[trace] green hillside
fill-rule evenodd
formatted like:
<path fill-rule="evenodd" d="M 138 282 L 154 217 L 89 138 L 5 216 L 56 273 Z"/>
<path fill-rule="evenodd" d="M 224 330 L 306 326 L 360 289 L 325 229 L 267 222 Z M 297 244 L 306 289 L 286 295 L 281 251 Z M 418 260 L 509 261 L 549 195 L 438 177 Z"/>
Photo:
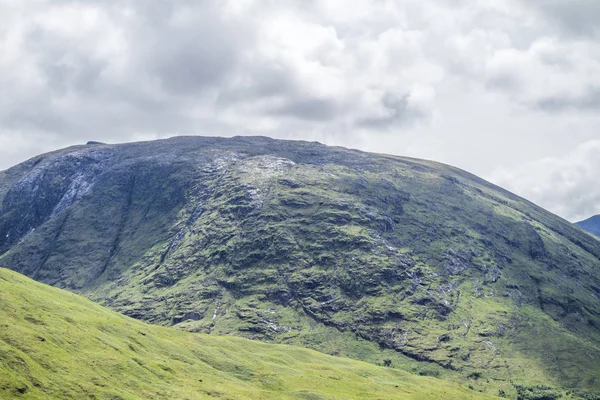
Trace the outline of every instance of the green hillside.
<path fill-rule="evenodd" d="M 456 381 L 496 395 L 501 390 L 515 398 L 520 385 L 600 392 L 600 242 L 566 221 L 498 187 L 456 168 L 428 161 L 374 154 L 304 142 L 281 141 L 258 137 L 218 138 L 186 137 L 145 143 L 79 146 L 37 157 L 0 174 L 0 263 L 37 280 L 78 293 L 133 318 L 195 332 L 238 335 L 246 338 L 305 347 L 381 365 L 387 359 L 395 368 Z M 535 390 L 520 389 L 522 398 L 536 398 Z M 550 399 L 554 389 L 540 389 Z"/>
<path fill-rule="evenodd" d="M 313 351 L 289 346 L 268 344 L 231 337 L 221 337 L 193 334 L 145 324 L 110 311 L 79 296 L 40 284 L 9 270 L 0 269 L 0 398 L 5 399 L 248 399 L 440 399 L 486 399 L 490 397 L 442 380 L 416 376 L 400 371 L 351 360 L 324 355 Z"/>

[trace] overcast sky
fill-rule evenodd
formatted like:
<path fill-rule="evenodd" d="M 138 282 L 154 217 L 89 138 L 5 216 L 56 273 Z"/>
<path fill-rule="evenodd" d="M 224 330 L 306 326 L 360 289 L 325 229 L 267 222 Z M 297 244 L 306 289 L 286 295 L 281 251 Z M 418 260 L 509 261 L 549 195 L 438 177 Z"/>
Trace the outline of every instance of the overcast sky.
<path fill-rule="evenodd" d="M 90 140 L 120 142 L 184 135 L 260 135 L 318 141 L 329 144 L 436 160 L 458 166 L 503 186 L 572 221 L 600 212 L 600 28 L 600 0 L 271 0 L 167 1 L 161 0 L 87 1 L 0 0 L 0 170 L 42 152 Z"/>

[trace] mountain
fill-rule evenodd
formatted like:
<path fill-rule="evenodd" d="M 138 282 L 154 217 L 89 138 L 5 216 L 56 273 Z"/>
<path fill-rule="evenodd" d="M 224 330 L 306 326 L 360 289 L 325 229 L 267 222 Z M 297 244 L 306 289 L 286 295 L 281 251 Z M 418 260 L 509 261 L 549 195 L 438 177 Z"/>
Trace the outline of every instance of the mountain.
<path fill-rule="evenodd" d="M 600 237 L 600 215 L 597 215 L 583 221 L 577 222 L 576 225 L 585 230 L 596 236 Z"/>
<path fill-rule="evenodd" d="M 524 387 L 550 387 L 600 391 L 600 242 L 566 221 L 502 189 L 464 171 L 435 162 L 369 153 L 318 144 L 256 137 L 217 138 L 182 137 L 158 141 L 116 145 L 93 143 L 42 155 L 0 173 L 0 264 L 48 284 L 73 291 L 129 316 L 153 323 L 201 333 L 233 334 L 252 339 L 296 345 L 378 364 L 387 363 L 396 368 L 468 384 L 476 390 L 514 395 Z"/>
<path fill-rule="evenodd" d="M 323 355 L 314 351 L 283 345 L 265 344 L 244 339 L 193 334 L 146 324 L 115 313 L 79 296 L 40 284 L 11 271 L 0 268 L 0 398 L 55 399 L 292 399 L 375 399 L 390 398 L 423 399 L 488 399 L 492 397 L 438 379 L 418 376 L 394 369 L 374 366 L 367 363 Z"/>

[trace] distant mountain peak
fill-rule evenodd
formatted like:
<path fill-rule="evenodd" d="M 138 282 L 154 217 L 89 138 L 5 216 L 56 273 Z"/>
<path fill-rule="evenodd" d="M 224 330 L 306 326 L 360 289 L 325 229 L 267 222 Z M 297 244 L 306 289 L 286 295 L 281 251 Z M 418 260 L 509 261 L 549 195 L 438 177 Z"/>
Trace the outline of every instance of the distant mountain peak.
<path fill-rule="evenodd" d="M 584 220 L 576 223 L 576 225 L 594 235 L 600 237 L 600 215 L 596 215 Z"/>

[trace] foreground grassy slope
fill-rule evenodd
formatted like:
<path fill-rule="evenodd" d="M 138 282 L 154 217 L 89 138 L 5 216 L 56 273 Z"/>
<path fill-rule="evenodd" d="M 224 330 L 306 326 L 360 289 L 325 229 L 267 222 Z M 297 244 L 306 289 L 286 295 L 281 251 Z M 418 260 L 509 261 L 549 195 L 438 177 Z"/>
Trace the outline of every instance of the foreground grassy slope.
<path fill-rule="evenodd" d="M 388 399 L 395 398 L 418 399 L 487 399 L 491 397 L 440 380 L 416 376 L 400 371 L 284 345 L 272 345 L 238 338 L 200 335 L 145 324 L 108 310 L 79 296 L 40 284 L 9 270 L 0 269 L 0 398 L 47 399 L 210 399 Z"/>
<path fill-rule="evenodd" d="M 395 368 L 457 381 L 492 394 L 504 393 L 517 397 L 516 385 L 600 391 L 600 242 L 568 222 L 504 190 L 456 168 L 434 162 L 374 154 L 304 142 L 279 141 L 266 138 L 221 138 L 191 137 L 133 144 L 80 146 L 40 156 L 0 174 L 0 262 L 36 280 L 76 292 L 127 315 L 150 322 L 201 333 L 230 334 L 272 342 L 302 346 L 381 365 L 387 358 Z"/>

